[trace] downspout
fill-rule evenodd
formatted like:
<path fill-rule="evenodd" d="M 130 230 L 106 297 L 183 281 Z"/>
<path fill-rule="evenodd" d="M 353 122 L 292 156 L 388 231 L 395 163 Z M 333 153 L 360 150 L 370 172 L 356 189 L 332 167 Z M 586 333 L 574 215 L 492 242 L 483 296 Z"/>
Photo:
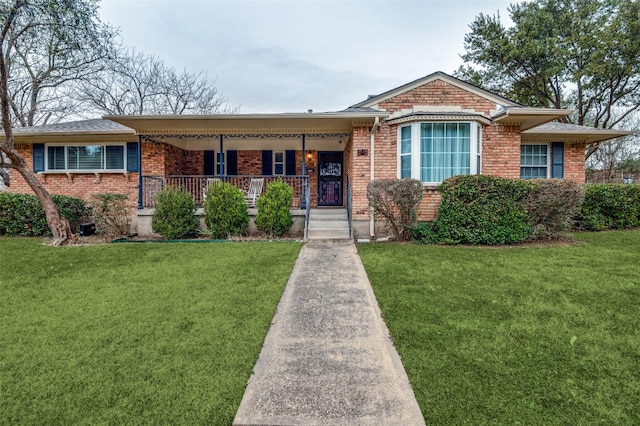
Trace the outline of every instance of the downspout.
<path fill-rule="evenodd" d="M 142 182 L 143 184 L 142 173 L 142 139 L 141 135 L 138 135 L 137 152 L 137 158 L 138 180 L 138 210 L 141 210 L 143 207 L 143 187 Z"/>
<path fill-rule="evenodd" d="M 302 190 L 301 205 L 303 209 L 307 209 L 306 202 L 306 184 L 307 184 L 305 176 L 306 174 L 305 157 L 306 159 L 306 135 L 302 133 L 302 159 L 301 170 L 302 178 Z"/>
<path fill-rule="evenodd" d="M 371 129 L 370 134 L 370 181 L 374 180 L 375 154 L 375 131 L 379 126 L 379 117 L 375 117 L 374 125 Z M 375 238 L 375 233 L 374 212 L 372 208 L 370 208 L 370 236 Z"/>

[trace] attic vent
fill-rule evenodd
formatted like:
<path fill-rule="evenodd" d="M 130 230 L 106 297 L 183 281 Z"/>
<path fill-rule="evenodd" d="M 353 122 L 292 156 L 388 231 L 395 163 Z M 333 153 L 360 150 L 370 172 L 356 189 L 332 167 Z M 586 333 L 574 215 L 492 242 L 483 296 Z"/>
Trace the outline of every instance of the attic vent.
<path fill-rule="evenodd" d="M 308 112 L 309 113 L 313 113 L 313 110 L 312 109 L 308 109 L 307 113 Z"/>
<path fill-rule="evenodd" d="M 379 95 L 368 95 L 368 98 L 366 99 L 371 99 L 376 97 L 377 96 Z"/>

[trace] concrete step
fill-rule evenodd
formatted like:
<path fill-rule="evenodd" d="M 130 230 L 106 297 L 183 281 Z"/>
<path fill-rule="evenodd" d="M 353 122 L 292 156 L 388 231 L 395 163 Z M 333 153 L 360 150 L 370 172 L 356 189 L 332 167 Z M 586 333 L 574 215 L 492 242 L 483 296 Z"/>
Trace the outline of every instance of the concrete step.
<path fill-rule="evenodd" d="M 328 210 L 320 209 L 310 209 L 310 220 L 348 220 L 346 209 L 326 209 Z"/>
<path fill-rule="evenodd" d="M 350 238 L 348 229 L 344 230 L 340 230 L 312 229 L 308 229 L 308 240 L 342 240 Z"/>
<path fill-rule="evenodd" d="M 309 220 L 309 229 L 328 229 L 326 230 L 335 229 L 344 229 L 348 230 L 348 221 L 344 220 Z"/>

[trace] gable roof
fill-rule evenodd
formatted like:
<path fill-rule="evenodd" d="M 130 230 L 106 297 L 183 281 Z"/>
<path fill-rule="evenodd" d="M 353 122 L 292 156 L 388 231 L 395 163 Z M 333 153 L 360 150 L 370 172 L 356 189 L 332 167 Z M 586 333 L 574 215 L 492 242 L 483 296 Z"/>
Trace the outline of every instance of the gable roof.
<path fill-rule="evenodd" d="M 489 100 L 497 104 L 506 107 L 520 107 L 523 106 L 513 101 L 474 85 L 466 82 L 440 71 L 439 71 L 416 80 L 367 99 L 350 107 L 351 108 L 371 108 L 389 99 L 429 83 L 436 80 L 441 80 L 459 88 Z"/>

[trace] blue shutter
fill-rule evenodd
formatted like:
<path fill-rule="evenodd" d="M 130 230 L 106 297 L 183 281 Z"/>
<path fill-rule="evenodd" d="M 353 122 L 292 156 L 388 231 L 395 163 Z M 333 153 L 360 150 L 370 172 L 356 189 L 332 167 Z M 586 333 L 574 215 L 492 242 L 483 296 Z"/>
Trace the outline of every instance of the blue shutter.
<path fill-rule="evenodd" d="M 127 157 L 127 172 L 138 172 L 138 142 L 127 142 L 127 149 L 126 153 Z"/>
<path fill-rule="evenodd" d="M 227 153 L 227 175 L 237 175 L 238 173 L 237 160 L 237 150 L 228 150 Z"/>
<path fill-rule="evenodd" d="M 212 176 L 216 174 L 215 167 L 215 151 L 211 150 L 205 150 L 204 155 L 203 174 Z"/>
<path fill-rule="evenodd" d="M 271 150 L 263 150 L 262 153 L 262 175 L 267 176 L 268 176 L 272 175 L 273 169 L 272 162 L 273 158 L 273 154 Z"/>
<path fill-rule="evenodd" d="M 33 144 L 32 151 L 33 167 L 33 171 L 37 173 L 37 172 L 41 172 L 45 170 L 45 148 L 44 144 Z"/>
<path fill-rule="evenodd" d="M 552 142 L 552 159 L 551 157 L 552 164 L 551 177 L 561 179 L 564 177 L 564 142 Z"/>
<path fill-rule="evenodd" d="M 296 174 L 296 151 L 294 150 L 286 150 L 285 156 L 286 166 L 285 168 L 286 170 L 285 174 L 291 176 L 295 176 Z"/>

